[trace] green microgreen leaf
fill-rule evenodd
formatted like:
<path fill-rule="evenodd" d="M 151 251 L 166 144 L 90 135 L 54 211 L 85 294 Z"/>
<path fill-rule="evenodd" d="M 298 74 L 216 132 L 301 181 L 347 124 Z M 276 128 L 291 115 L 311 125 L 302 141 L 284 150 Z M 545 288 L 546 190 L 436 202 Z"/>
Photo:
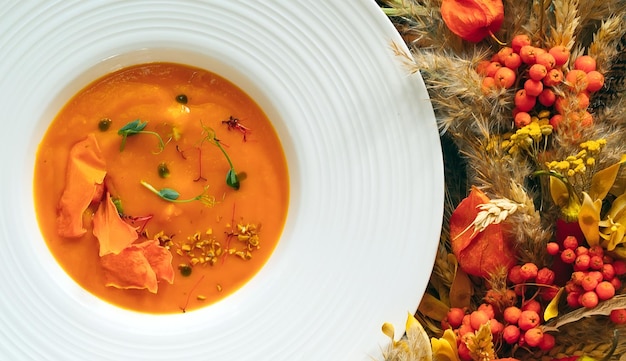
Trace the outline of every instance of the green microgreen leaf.
<path fill-rule="evenodd" d="M 118 135 L 122 136 L 122 140 L 120 146 L 120 151 L 124 150 L 127 138 L 134 135 L 141 134 L 149 134 L 153 135 L 158 139 L 159 145 L 159 149 L 157 153 L 162 152 L 165 147 L 165 144 L 161 136 L 157 133 L 152 131 L 148 131 L 144 130 L 148 123 L 147 121 L 143 122 L 139 119 L 130 122 L 125 125 L 118 130 Z"/>
<path fill-rule="evenodd" d="M 180 194 L 176 191 L 170 188 L 164 188 L 158 191 L 158 195 L 162 198 L 169 201 L 177 201 L 180 196 Z"/>
<path fill-rule="evenodd" d="M 218 147 L 221 151 L 225 157 L 228 163 L 230 168 L 227 172 L 226 179 L 226 184 L 230 187 L 236 190 L 240 189 L 240 183 L 238 177 L 231 159 L 226 151 L 217 137 L 215 132 L 212 128 L 202 125 L 203 130 L 206 135 L 201 142 L 206 141 Z"/>
<path fill-rule="evenodd" d="M 146 188 L 158 196 L 162 199 L 169 202 L 176 203 L 187 203 L 195 201 L 199 201 L 203 204 L 209 207 L 214 206 L 216 202 L 214 197 L 207 194 L 208 186 L 204 187 L 203 192 L 195 197 L 187 199 L 179 199 L 180 195 L 176 190 L 169 188 L 163 188 L 158 190 L 152 185 L 145 181 L 141 180 L 140 183 Z"/>
<path fill-rule="evenodd" d="M 237 191 L 240 187 L 240 183 L 236 173 L 233 168 L 232 168 L 228 170 L 226 178 L 226 184 Z"/>

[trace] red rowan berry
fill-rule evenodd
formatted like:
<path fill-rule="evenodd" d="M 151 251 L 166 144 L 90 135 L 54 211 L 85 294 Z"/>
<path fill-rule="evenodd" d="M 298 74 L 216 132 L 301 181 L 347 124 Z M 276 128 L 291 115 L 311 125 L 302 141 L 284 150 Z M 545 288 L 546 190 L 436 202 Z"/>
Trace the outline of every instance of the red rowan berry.
<path fill-rule="evenodd" d="M 539 314 L 535 311 L 531 310 L 521 311 L 520 317 L 518 321 L 518 325 L 520 329 L 525 331 L 534 327 L 538 326 L 541 320 Z"/>
<path fill-rule="evenodd" d="M 542 340 L 538 346 L 543 351 L 549 351 L 553 349 L 556 344 L 556 342 L 555 337 L 550 334 L 544 332 Z"/>
<path fill-rule="evenodd" d="M 616 275 L 619 276 L 626 274 L 626 261 L 620 260 L 615 260 L 613 263 L 613 265 L 615 272 Z"/>
<path fill-rule="evenodd" d="M 607 300 L 613 297 L 614 296 L 616 291 L 614 287 L 610 282 L 607 281 L 603 281 L 597 284 L 595 291 L 599 300 Z"/>
<path fill-rule="evenodd" d="M 450 308 L 447 314 L 446 318 L 448 322 L 452 328 L 458 328 L 462 323 L 464 315 L 465 317 L 465 312 L 463 309 L 456 307 L 452 307 L 454 308 Z"/>
<path fill-rule="evenodd" d="M 479 330 L 480 326 L 486 324 L 489 320 L 490 319 L 488 315 L 485 311 L 479 310 L 475 310 L 477 311 L 473 311 L 470 315 L 470 323 L 471 327 L 475 330 Z"/>
<path fill-rule="evenodd" d="M 563 241 L 563 247 L 567 249 L 575 250 L 579 245 L 579 243 L 576 237 L 572 236 L 567 236 Z"/>
<path fill-rule="evenodd" d="M 537 274 L 536 281 L 537 283 L 547 285 L 551 285 L 553 284 L 555 279 L 555 275 L 554 271 L 546 267 L 545 267 L 540 270 L 539 270 Z"/>
<path fill-rule="evenodd" d="M 626 309 L 614 309 L 616 310 L 612 310 L 609 316 L 610 320 L 614 323 L 618 325 L 621 325 L 626 324 Z"/>
<path fill-rule="evenodd" d="M 553 90 L 549 89 L 543 89 L 542 91 L 537 98 L 540 104 L 544 106 L 549 107 L 553 105 L 556 99 L 556 96 Z"/>
<path fill-rule="evenodd" d="M 519 327 L 516 326 L 511 324 L 512 325 L 508 325 L 503 329 L 502 336 L 505 342 L 509 344 L 514 344 L 518 342 L 521 333 Z M 626 319 L 626 316 L 623 317 Z"/>
<path fill-rule="evenodd" d="M 524 280 L 525 282 L 535 279 L 538 273 L 538 268 L 536 264 L 528 262 L 521 266 L 520 270 L 520 274 Z"/>
<path fill-rule="evenodd" d="M 549 49 L 549 53 L 555 58 L 555 61 L 557 66 L 561 66 L 565 64 L 569 60 L 570 54 L 569 50 L 564 46 L 560 45 L 552 47 L 553 48 Z"/>
<path fill-rule="evenodd" d="M 519 308 L 515 306 L 508 306 L 503 312 L 503 320 L 510 324 L 517 324 L 521 314 L 522 310 Z"/>
<path fill-rule="evenodd" d="M 525 46 L 532 44 L 529 36 L 525 34 L 519 34 L 515 36 L 514 36 L 511 41 L 511 46 L 514 52 L 519 53 L 522 47 Z"/>
<path fill-rule="evenodd" d="M 561 254 L 561 260 L 564 262 L 570 264 L 575 262 L 576 256 L 574 250 L 569 248 L 564 250 L 563 250 Z"/>
<path fill-rule="evenodd" d="M 600 90 L 604 85 L 605 79 L 603 75 L 599 72 L 597 71 L 591 71 L 587 73 L 587 90 L 591 92 L 596 92 Z"/>
<path fill-rule="evenodd" d="M 585 73 L 589 73 L 591 71 L 595 71 L 596 69 L 596 60 L 592 57 L 588 55 L 583 55 L 575 59 L 574 64 L 574 69 L 581 70 L 585 72 Z"/>
<path fill-rule="evenodd" d="M 581 295 L 580 298 L 579 302 L 583 307 L 588 308 L 592 308 L 596 307 L 599 301 L 598 296 L 595 291 L 588 291 Z"/>
<path fill-rule="evenodd" d="M 536 327 L 535 327 L 530 329 L 525 332 L 524 337 L 525 341 L 528 346 L 535 347 L 539 346 L 539 345 L 542 341 L 544 334 L 543 336 L 543 332 L 540 328 Z"/>

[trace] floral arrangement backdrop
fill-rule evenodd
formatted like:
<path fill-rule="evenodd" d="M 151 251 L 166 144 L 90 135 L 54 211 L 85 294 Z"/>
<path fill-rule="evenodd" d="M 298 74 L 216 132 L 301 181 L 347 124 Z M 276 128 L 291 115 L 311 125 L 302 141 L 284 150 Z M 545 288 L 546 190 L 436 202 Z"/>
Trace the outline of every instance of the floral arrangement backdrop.
<path fill-rule="evenodd" d="M 408 316 L 406 326 L 382 324 L 382 331 L 391 338 L 390 346 L 382 352 L 385 360 L 626 360 L 626 273 L 626 169 L 622 165 L 626 160 L 626 0 L 378 0 L 383 11 L 390 17 L 410 49 L 409 54 L 398 44 L 390 45 L 410 73 L 420 72 L 428 89 L 441 133 L 446 175 L 446 210 L 440 245 L 426 294 L 416 314 Z"/>

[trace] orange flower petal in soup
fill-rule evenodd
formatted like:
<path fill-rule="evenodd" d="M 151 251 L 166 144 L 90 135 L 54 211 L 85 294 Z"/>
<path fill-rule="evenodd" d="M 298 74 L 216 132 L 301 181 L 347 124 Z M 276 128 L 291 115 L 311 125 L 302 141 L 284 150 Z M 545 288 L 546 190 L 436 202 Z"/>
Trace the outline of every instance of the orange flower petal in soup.
<path fill-rule="evenodd" d="M 121 219 L 116 207 L 109 193 L 107 193 L 106 198 L 99 206 L 93 218 L 93 234 L 98 239 L 100 247 L 99 250 L 99 255 L 102 256 L 112 253 L 116 254 L 120 252 L 131 245 L 138 237 L 136 229 Z"/>
<path fill-rule="evenodd" d="M 145 256 L 156 275 L 157 279 L 161 279 L 166 281 L 171 284 L 174 278 L 174 270 L 172 264 L 172 254 L 167 248 L 160 246 L 158 240 L 150 240 L 134 245 L 134 246 L 142 249 Z"/>
<path fill-rule="evenodd" d="M 66 174 L 66 185 L 58 205 L 57 226 L 57 231 L 60 236 L 74 238 L 82 236 L 86 231 L 83 225 L 83 214 L 94 198 L 102 189 L 102 184 L 106 174 L 104 157 L 103 159 L 99 146 L 93 134 L 89 134 L 86 139 L 77 143 L 71 148 L 68 159 L 68 164 Z"/>
<path fill-rule="evenodd" d="M 105 285 L 123 289 L 146 289 L 152 293 L 156 293 L 158 289 L 157 277 L 149 262 L 145 257 L 143 249 L 139 247 L 131 246 L 116 254 L 111 253 L 101 257 L 101 264 L 105 272 Z"/>
<path fill-rule="evenodd" d="M 515 262 L 516 258 L 513 243 L 505 235 L 503 224 L 491 224 L 479 233 L 474 228 L 473 223 L 479 213 L 478 206 L 489 202 L 491 200 L 481 191 L 473 186 L 469 195 L 457 206 L 450 219 L 450 234 L 452 250 L 457 259 L 460 266 L 466 273 L 477 276 L 485 277 L 503 267 L 509 269 Z"/>

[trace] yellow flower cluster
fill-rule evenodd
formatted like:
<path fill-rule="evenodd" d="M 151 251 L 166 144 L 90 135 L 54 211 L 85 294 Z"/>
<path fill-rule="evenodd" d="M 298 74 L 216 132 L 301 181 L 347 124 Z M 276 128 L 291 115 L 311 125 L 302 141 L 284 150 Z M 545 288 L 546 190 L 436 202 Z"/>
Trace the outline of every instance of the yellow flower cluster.
<path fill-rule="evenodd" d="M 516 155 L 527 151 L 536 156 L 539 150 L 539 145 L 544 138 L 552 134 L 553 128 L 549 123 L 549 112 L 545 111 L 541 111 L 537 116 L 533 116 L 529 124 L 519 129 L 502 142 L 502 148 L 507 151 L 511 155 Z"/>
<path fill-rule="evenodd" d="M 594 166 L 596 163 L 595 157 L 601 150 L 606 143 L 606 139 L 600 139 L 596 140 L 591 140 L 580 144 L 581 150 L 575 155 L 569 156 L 563 160 L 557 160 L 545 163 L 549 170 L 555 171 L 569 177 L 573 177 L 577 174 L 585 174 L 588 167 Z"/>

